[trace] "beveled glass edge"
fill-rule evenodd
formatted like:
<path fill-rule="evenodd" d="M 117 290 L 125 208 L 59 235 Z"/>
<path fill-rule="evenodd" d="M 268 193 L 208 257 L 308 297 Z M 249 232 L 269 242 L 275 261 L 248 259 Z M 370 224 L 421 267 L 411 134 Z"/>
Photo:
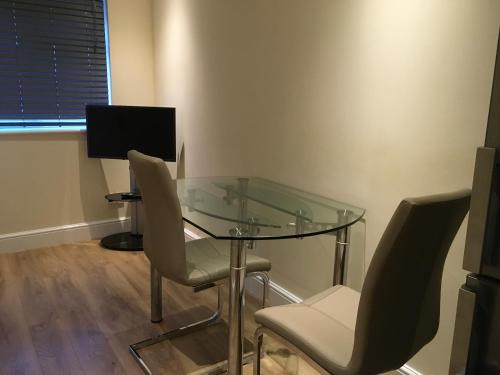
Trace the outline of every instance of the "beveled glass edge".
<path fill-rule="evenodd" d="M 183 180 L 197 180 L 234 179 L 244 178 L 265 181 L 280 186 L 287 190 L 295 190 L 311 196 L 316 196 L 325 200 L 335 202 L 343 205 L 346 210 L 350 208 L 357 210 L 359 210 L 359 216 L 357 216 L 355 220 L 335 228 L 320 230 L 301 234 L 273 235 L 253 237 L 244 236 L 236 237 L 228 235 L 218 236 L 196 224 L 190 220 L 183 217 L 183 220 L 187 222 L 211 237 L 218 240 L 241 240 L 248 241 L 252 240 L 256 241 L 265 240 L 294 239 L 308 237 L 336 232 L 350 226 L 355 224 L 363 218 L 366 210 L 362 208 L 333 199 L 329 198 L 294 187 L 289 186 L 266 178 L 254 176 L 199 176 L 195 177 L 186 177 L 181 179 L 177 179 L 174 181 Z M 319 204 L 326 205 L 319 202 L 315 202 Z"/>
<path fill-rule="evenodd" d="M 205 211 L 189 206 L 184 206 L 190 208 L 193 210 L 201 214 L 217 219 L 224 221 L 229 222 L 240 224 L 248 224 L 248 222 L 222 216 Z M 274 228 L 278 229 L 282 227 L 276 224 L 267 224 L 259 223 L 258 227 Z"/>
<path fill-rule="evenodd" d="M 221 238 L 216 236 L 202 227 L 192 221 L 188 219 L 186 219 L 183 215 L 182 219 L 186 222 L 198 229 L 204 233 L 215 239 L 223 239 Z"/>
<path fill-rule="evenodd" d="M 274 236 L 271 235 L 267 236 L 252 237 L 244 236 L 238 237 L 227 235 L 222 236 L 218 236 L 201 227 L 190 220 L 183 217 L 183 220 L 205 233 L 211 237 L 218 240 L 238 240 L 253 241 L 268 240 L 289 239 L 293 239 L 309 237 L 336 232 L 343 229 L 353 225 L 360 221 L 364 216 L 367 210 L 359 208 L 362 212 L 356 219 L 339 227 L 301 234 L 280 235 Z"/>

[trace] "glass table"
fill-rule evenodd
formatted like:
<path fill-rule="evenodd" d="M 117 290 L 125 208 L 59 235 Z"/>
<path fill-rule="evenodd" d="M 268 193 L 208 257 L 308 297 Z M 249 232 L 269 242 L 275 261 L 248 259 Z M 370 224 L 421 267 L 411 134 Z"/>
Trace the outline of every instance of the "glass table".
<path fill-rule="evenodd" d="M 180 201 L 184 220 L 215 239 L 231 241 L 230 265 L 229 310 L 228 320 L 229 334 L 228 373 L 232 375 L 242 374 L 243 352 L 243 317 L 246 250 L 255 248 L 255 241 L 306 237 L 327 233 L 336 234 L 335 261 L 333 275 L 333 284 L 343 284 L 345 280 L 349 242 L 349 227 L 361 219 L 364 214 L 363 209 L 261 178 L 253 177 L 203 177 L 176 180 L 178 197 Z"/>

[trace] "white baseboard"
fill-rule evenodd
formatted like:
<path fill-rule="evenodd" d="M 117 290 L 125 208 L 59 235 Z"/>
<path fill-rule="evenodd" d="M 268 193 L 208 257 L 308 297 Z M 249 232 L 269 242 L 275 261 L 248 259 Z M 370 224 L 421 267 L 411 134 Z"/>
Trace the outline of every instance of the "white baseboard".
<path fill-rule="evenodd" d="M 32 230 L 0 235 L 0 253 L 15 252 L 31 249 L 88 240 L 101 238 L 111 234 L 130 230 L 130 218 L 122 218 L 112 219 L 72 224 L 53 227 L 49 227 Z"/>
<path fill-rule="evenodd" d="M 185 227 L 184 230 L 185 235 L 190 238 L 194 240 L 202 238 L 197 234 L 191 230 Z"/>
<path fill-rule="evenodd" d="M 400 373 L 406 375 L 423 375 L 423 374 L 417 371 L 411 367 L 407 365 L 405 365 L 397 371 Z"/>

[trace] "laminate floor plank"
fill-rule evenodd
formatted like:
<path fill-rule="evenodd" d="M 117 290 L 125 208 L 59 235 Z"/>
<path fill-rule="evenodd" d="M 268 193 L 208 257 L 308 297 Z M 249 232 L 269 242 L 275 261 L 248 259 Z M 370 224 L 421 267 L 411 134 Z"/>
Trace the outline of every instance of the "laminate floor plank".
<path fill-rule="evenodd" d="M 41 273 L 45 275 L 44 281 L 53 302 L 61 318 L 61 324 L 68 333 L 72 345 L 80 362 L 85 364 L 84 369 L 87 374 L 122 374 L 124 371 L 110 346 L 106 337 L 101 331 L 99 326 L 90 311 L 86 303 L 85 298 L 80 289 L 76 287 L 71 277 L 71 269 L 62 263 L 55 267 L 53 262 L 40 262 Z"/>
<path fill-rule="evenodd" d="M 0 365 L 0 374 L 24 374 L 28 375 L 35 374 L 42 374 L 37 355 L 32 340 L 29 328 L 24 318 L 23 310 L 20 298 L 19 288 L 20 282 L 16 280 L 16 276 L 20 271 L 17 266 L 18 264 L 13 254 L 5 254 L 0 257 Z"/>
<path fill-rule="evenodd" d="M 87 306 L 102 331 L 106 335 L 120 332 L 142 324 L 148 319 L 148 309 L 137 293 L 124 277 L 117 271 L 114 265 L 106 260 L 104 256 L 94 252 L 94 246 L 79 245 L 71 248 L 59 250 L 59 255 L 69 263 L 72 267 L 70 276 L 77 288 L 81 289 L 83 303 Z M 82 257 L 80 253 L 84 252 L 89 248 L 89 257 Z M 74 259 L 68 259 L 73 253 L 77 253 Z M 106 252 L 102 248 L 101 253 Z"/>
<path fill-rule="evenodd" d="M 48 288 L 44 285 L 43 278 L 37 267 L 37 259 L 41 255 L 36 252 L 16 253 L 21 271 L 20 279 L 21 285 L 20 291 L 24 317 L 30 332 L 33 345 L 37 354 L 38 361 L 43 374 L 51 375 L 60 374 L 86 374 L 71 344 L 68 333 L 61 319 L 61 315 L 53 303 Z"/>

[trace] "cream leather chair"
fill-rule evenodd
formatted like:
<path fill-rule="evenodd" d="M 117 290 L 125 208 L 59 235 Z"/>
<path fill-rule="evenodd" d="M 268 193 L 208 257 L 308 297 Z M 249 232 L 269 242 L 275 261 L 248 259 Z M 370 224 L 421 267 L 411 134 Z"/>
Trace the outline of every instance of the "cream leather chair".
<path fill-rule="evenodd" d="M 128 157 L 142 195 L 144 210 L 144 251 L 151 264 L 151 320 L 156 323 L 162 320 L 161 276 L 165 277 L 180 284 L 194 288 L 195 292 L 214 286 L 218 286 L 218 310 L 209 318 L 140 342 L 128 348 L 145 373 L 150 374 L 151 372 L 139 354 L 138 350 L 170 338 L 181 335 L 217 322 L 220 318 L 222 306 L 221 283 L 228 278 L 230 273 L 229 248 L 229 241 L 217 241 L 217 248 L 211 239 L 204 239 L 185 242 L 184 231 L 181 208 L 176 191 L 176 186 L 163 160 L 145 155 L 136 151 L 128 151 Z M 264 286 L 262 304 L 266 301 L 269 279 L 267 273 L 271 267 L 270 261 L 250 254 L 247 257 L 247 273 L 261 277 Z"/>
<path fill-rule="evenodd" d="M 451 244 L 469 208 L 470 190 L 464 190 L 460 192 L 402 200 L 382 237 L 369 267 L 361 294 L 345 286 L 338 285 L 297 304 L 266 308 L 255 312 L 255 320 L 261 325 L 255 332 L 255 353 L 260 353 L 263 333 L 269 334 L 291 346 L 322 373 L 341 375 L 365 375 L 376 374 L 400 368 L 434 337 L 439 326 L 441 282 L 444 263 Z M 260 374 L 260 357 L 255 355 L 254 374 Z"/>

